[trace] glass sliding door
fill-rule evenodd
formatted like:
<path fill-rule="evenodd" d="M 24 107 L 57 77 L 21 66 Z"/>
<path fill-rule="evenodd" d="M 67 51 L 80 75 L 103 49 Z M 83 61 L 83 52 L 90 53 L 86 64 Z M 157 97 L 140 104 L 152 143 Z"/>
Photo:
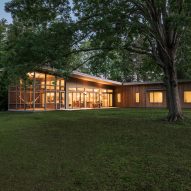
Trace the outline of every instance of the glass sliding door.
<path fill-rule="evenodd" d="M 69 102 L 69 107 L 70 109 L 81 108 L 95 108 L 108 107 L 112 107 L 113 105 L 113 90 L 109 89 L 88 88 L 69 88 L 69 92 L 68 96 Z"/>
<path fill-rule="evenodd" d="M 79 95 L 80 93 L 80 108 L 85 108 L 85 97 L 84 93 L 80 92 Z"/>
<path fill-rule="evenodd" d="M 60 98 L 59 102 L 60 104 L 60 108 L 58 109 L 65 109 L 65 92 L 60 92 Z"/>
<path fill-rule="evenodd" d="M 94 108 L 100 108 L 100 94 L 96 92 L 95 94 L 94 92 Z"/>
<path fill-rule="evenodd" d="M 101 106 L 104 107 L 112 107 L 113 105 L 113 90 L 107 89 L 109 90 L 104 89 L 102 90 L 101 99 Z"/>
<path fill-rule="evenodd" d="M 108 94 L 107 93 L 103 93 L 102 96 L 102 107 L 108 107 Z"/>
<path fill-rule="evenodd" d="M 69 108 L 73 109 L 74 108 L 84 108 L 85 106 L 85 97 L 84 93 L 80 92 L 69 92 Z"/>

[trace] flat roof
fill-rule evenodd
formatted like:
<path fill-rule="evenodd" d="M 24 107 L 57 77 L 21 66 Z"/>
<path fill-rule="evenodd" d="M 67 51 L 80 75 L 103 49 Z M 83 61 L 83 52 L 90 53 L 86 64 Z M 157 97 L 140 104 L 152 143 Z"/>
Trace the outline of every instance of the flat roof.
<path fill-rule="evenodd" d="M 123 85 L 128 85 L 126 86 L 131 85 L 143 85 L 156 84 L 163 84 L 163 82 L 162 81 L 156 82 L 144 81 L 146 82 L 124 82 Z"/>
<path fill-rule="evenodd" d="M 126 86 L 137 85 L 151 85 L 149 84 L 154 85 L 157 84 L 155 85 L 159 84 L 163 85 L 165 83 L 161 81 L 156 82 L 147 81 L 143 82 L 126 82 L 121 84 Z M 178 80 L 178 83 L 187 83 L 191 82 L 191 80 Z"/>

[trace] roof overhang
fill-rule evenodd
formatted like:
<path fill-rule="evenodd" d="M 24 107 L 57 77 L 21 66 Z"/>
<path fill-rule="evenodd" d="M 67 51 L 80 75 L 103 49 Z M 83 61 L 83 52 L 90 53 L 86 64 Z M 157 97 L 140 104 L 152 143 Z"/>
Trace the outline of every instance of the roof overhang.
<path fill-rule="evenodd" d="M 115 81 L 111 80 L 105 79 L 98 77 L 90 75 L 76 71 L 73 71 L 71 75 L 70 76 L 74 78 L 80 79 L 86 81 L 94 82 L 106 85 L 111 85 L 115 86 L 122 85 L 122 83 L 120 82 Z"/>
<path fill-rule="evenodd" d="M 98 83 L 105 85 L 118 86 L 122 85 L 122 83 L 120 82 L 115 81 L 106 79 L 99 77 L 98 77 L 91 75 L 76 71 L 74 71 L 68 76 L 70 77 L 86 81 Z M 46 67 L 44 67 L 40 69 L 43 71 L 48 72 L 49 72 L 56 75 L 56 74 L 59 75 L 63 72 L 62 71 L 54 68 Z"/>
<path fill-rule="evenodd" d="M 131 82 L 123 83 L 124 86 L 139 85 L 153 85 L 158 84 L 156 85 L 161 84 L 161 85 L 165 84 L 161 81 L 157 82 Z"/>

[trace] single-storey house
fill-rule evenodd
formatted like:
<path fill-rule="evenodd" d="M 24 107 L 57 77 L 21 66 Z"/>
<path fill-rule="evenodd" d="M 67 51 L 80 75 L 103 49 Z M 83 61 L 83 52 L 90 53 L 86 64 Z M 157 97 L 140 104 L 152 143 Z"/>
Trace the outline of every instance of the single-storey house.
<path fill-rule="evenodd" d="M 166 90 L 163 82 L 133 82 L 125 83 L 104 79 L 79 72 L 75 71 L 71 74 L 69 78 L 65 79 L 59 74 L 56 69 L 44 68 L 43 69 L 33 72 L 28 73 L 28 80 L 21 80 L 17 83 L 10 86 L 8 94 L 8 111 L 43 111 L 54 110 L 77 109 L 99 108 L 122 107 L 138 107 L 142 108 L 157 107 L 166 107 Z M 179 91 L 182 108 L 191 108 L 191 81 L 179 81 Z"/>

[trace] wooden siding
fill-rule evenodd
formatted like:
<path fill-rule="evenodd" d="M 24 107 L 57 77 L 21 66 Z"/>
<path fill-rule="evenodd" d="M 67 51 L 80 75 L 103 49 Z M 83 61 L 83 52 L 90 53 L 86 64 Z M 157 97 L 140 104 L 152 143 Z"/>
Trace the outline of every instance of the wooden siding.
<path fill-rule="evenodd" d="M 166 91 L 164 86 L 161 82 L 161 84 L 156 84 L 152 83 L 154 84 L 148 84 L 128 85 L 123 85 L 115 88 L 114 101 L 114 105 L 117 107 L 123 107 L 121 108 L 129 107 L 150 108 L 148 107 L 159 108 L 164 108 L 167 106 L 166 95 Z M 184 103 L 184 91 L 191 91 L 191 82 L 180 82 L 179 85 L 179 89 L 180 101 L 183 108 L 191 108 L 191 103 Z M 153 92 L 151 91 L 159 91 L 163 93 L 163 102 L 161 103 L 150 103 L 149 98 L 149 92 Z M 140 102 L 138 103 L 136 103 L 136 93 L 139 93 L 140 97 Z M 121 94 L 121 103 L 118 103 L 117 100 L 117 94 Z"/>
<path fill-rule="evenodd" d="M 183 108 L 191 108 L 191 103 L 185 103 L 184 100 L 184 91 L 191 91 L 191 82 L 181 82 L 183 83 L 179 83 L 179 89 L 180 101 Z"/>

